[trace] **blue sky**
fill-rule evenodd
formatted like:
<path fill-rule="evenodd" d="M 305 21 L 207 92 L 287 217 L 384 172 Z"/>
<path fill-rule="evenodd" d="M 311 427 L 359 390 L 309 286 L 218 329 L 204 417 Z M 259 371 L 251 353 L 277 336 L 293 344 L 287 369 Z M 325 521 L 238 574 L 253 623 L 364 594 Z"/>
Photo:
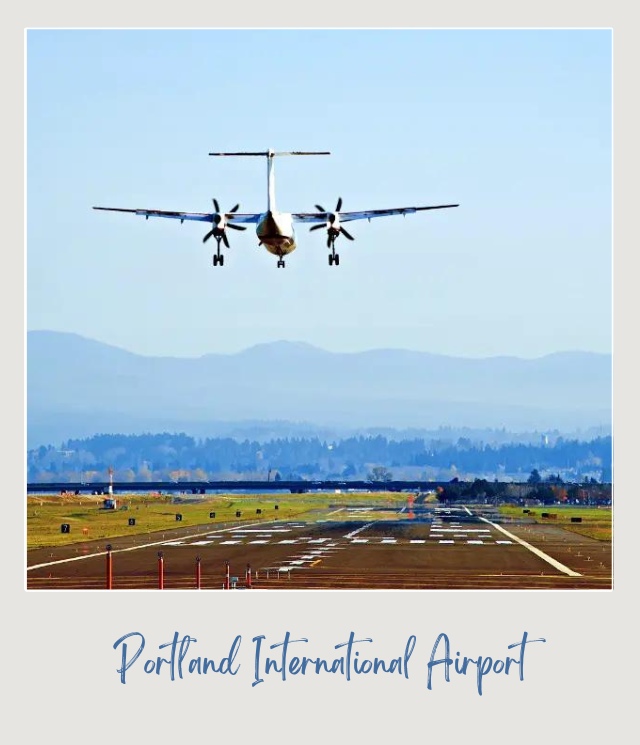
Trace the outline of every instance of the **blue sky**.
<path fill-rule="evenodd" d="M 70 331 L 144 354 L 186 356 L 237 351 L 257 343 L 279 340 L 304 341 L 335 352 L 392 347 L 471 357 L 506 355 L 535 357 L 561 350 L 611 351 L 611 33 L 606 30 L 384 30 L 31 30 L 27 36 L 27 328 Z M 276 258 L 259 248 L 253 230 L 232 234 L 224 268 L 211 267 L 212 242 L 202 245 L 206 225 L 92 211 L 92 205 L 208 211 L 215 196 L 225 209 L 240 201 L 242 211 L 262 211 L 266 204 L 266 165 L 259 159 L 212 159 L 208 151 L 267 149 L 330 149 L 332 156 L 276 161 L 278 207 L 290 211 L 312 210 L 315 202 L 331 208 L 341 195 L 346 210 L 460 202 L 460 208 L 349 224 L 356 242 L 339 241 L 340 267 L 328 267 L 324 234 L 298 225 L 298 249 L 288 258 L 286 271 L 276 269 Z"/>

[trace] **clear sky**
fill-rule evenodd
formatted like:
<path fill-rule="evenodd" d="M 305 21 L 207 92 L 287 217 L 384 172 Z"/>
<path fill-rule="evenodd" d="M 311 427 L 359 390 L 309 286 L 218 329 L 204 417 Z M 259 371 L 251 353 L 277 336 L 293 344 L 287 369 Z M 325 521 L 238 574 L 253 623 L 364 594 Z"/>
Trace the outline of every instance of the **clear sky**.
<path fill-rule="evenodd" d="M 561 350 L 612 351 L 611 31 L 605 30 L 383 30 L 32 30 L 27 35 L 27 328 L 73 332 L 142 354 L 184 356 L 237 351 L 258 343 L 280 340 L 304 341 L 335 352 L 394 347 L 473 357 L 500 355 L 535 357 Z M 345 211 L 460 202 L 459 208 L 348 224 L 355 241 L 338 240 L 341 266 L 329 267 L 324 232 L 297 226 L 298 249 L 288 257 L 284 272 L 258 243 L 252 226 L 244 233 L 232 232 L 223 269 L 210 264 L 215 242 L 202 243 L 207 225 L 92 211 L 92 205 L 208 212 L 214 196 L 226 210 L 240 201 L 241 211 L 260 212 L 266 207 L 266 164 L 260 159 L 211 159 L 213 150 L 263 150 L 330 149 L 332 156 L 276 160 L 278 208 L 310 212 L 316 202 L 330 209 L 341 195 Z"/>

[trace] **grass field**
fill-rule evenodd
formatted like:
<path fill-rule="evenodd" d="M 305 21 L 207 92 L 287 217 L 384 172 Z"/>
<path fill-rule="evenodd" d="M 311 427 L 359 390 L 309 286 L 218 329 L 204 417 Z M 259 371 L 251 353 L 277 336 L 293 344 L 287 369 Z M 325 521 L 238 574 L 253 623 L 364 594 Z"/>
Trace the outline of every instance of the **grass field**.
<path fill-rule="evenodd" d="M 49 546 L 62 546 L 90 540 L 108 539 L 126 535 L 135 535 L 200 525 L 216 526 L 275 520 L 275 519 L 313 521 L 317 512 L 328 509 L 333 504 L 340 506 L 347 502 L 354 507 L 364 503 L 383 506 L 407 502 L 407 494 L 379 492 L 362 494 L 354 493 L 347 494 L 307 493 L 303 495 L 273 494 L 246 495 L 240 494 L 191 497 L 152 496 L 148 494 L 117 496 L 118 508 L 114 510 L 103 510 L 104 496 L 28 496 L 27 501 L 27 549 Z M 68 534 L 61 532 L 62 523 L 70 525 Z M 135 525 L 129 525 L 129 519 L 135 519 Z M 178 514 L 183 515 L 181 520 L 175 519 Z M 209 517 L 213 511 L 216 517 Z"/>
<path fill-rule="evenodd" d="M 307 493 L 302 495 L 276 494 L 238 494 L 179 497 L 166 495 L 153 496 L 149 494 L 117 496 L 118 508 L 114 510 L 103 510 L 104 496 L 69 495 L 28 496 L 26 515 L 27 549 L 68 545 L 90 540 L 98 540 L 199 526 L 227 526 L 250 522 L 294 519 L 311 522 L 322 512 L 324 516 L 331 507 L 368 505 L 381 508 L 406 504 L 407 494 L 395 492 L 349 493 Z M 586 537 L 604 541 L 612 540 L 612 508 L 569 506 L 533 507 L 525 514 L 522 507 L 502 506 L 499 513 L 506 518 L 516 520 L 526 519 L 535 523 L 554 525 Z M 70 525 L 68 534 L 61 531 L 62 523 Z M 135 525 L 128 525 L 131 519 L 135 520 Z M 571 521 L 580 516 L 581 522 Z"/>
<path fill-rule="evenodd" d="M 524 513 L 523 508 L 514 506 L 500 506 L 500 514 L 506 517 L 519 518 L 527 517 L 537 524 L 552 524 L 580 535 L 602 541 L 612 541 L 612 509 L 608 507 L 587 507 L 575 505 L 564 506 L 552 505 L 545 507 L 530 507 L 528 513 Z M 572 522 L 572 518 L 581 518 L 581 522 Z M 543 513 L 549 516 L 543 518 Z"/>

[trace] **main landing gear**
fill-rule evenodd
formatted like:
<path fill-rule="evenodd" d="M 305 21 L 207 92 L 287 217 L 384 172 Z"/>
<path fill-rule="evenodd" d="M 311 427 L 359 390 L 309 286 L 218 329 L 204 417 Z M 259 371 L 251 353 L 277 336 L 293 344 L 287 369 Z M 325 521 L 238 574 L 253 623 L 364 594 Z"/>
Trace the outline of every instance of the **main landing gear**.
<path fill-rule="evenodd" d="M 216 236 L 217 246 L 217 253 L 213 255 L 212 260 L 213 266 L 219 266 L 217 265 L 224 266 L 224 256 L 220 250 L 220 243 L 222 238 Z"/>
<path fill-rule="evenodd" d="M 285 268 L 285 262 L 284 260 L 280 258 L 277 263 L 277 268 Z"/>

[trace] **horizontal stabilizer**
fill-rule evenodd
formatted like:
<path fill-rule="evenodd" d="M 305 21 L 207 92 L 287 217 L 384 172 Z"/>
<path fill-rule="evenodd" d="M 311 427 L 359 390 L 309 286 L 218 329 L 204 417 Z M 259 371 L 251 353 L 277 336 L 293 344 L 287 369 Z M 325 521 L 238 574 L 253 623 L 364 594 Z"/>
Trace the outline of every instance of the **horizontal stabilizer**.
<path fill-rule="evenodd" d="M 208 154 L 211 156 L 264 156 L 262 157 L 277 156 L 304 155 L 327 155 L 332 154 L 328 151 L 290 151 L 286 152 L 262 151 L 258 152 L 248 151 L 243 151 L 239 152 L 212 152 Z"/>

